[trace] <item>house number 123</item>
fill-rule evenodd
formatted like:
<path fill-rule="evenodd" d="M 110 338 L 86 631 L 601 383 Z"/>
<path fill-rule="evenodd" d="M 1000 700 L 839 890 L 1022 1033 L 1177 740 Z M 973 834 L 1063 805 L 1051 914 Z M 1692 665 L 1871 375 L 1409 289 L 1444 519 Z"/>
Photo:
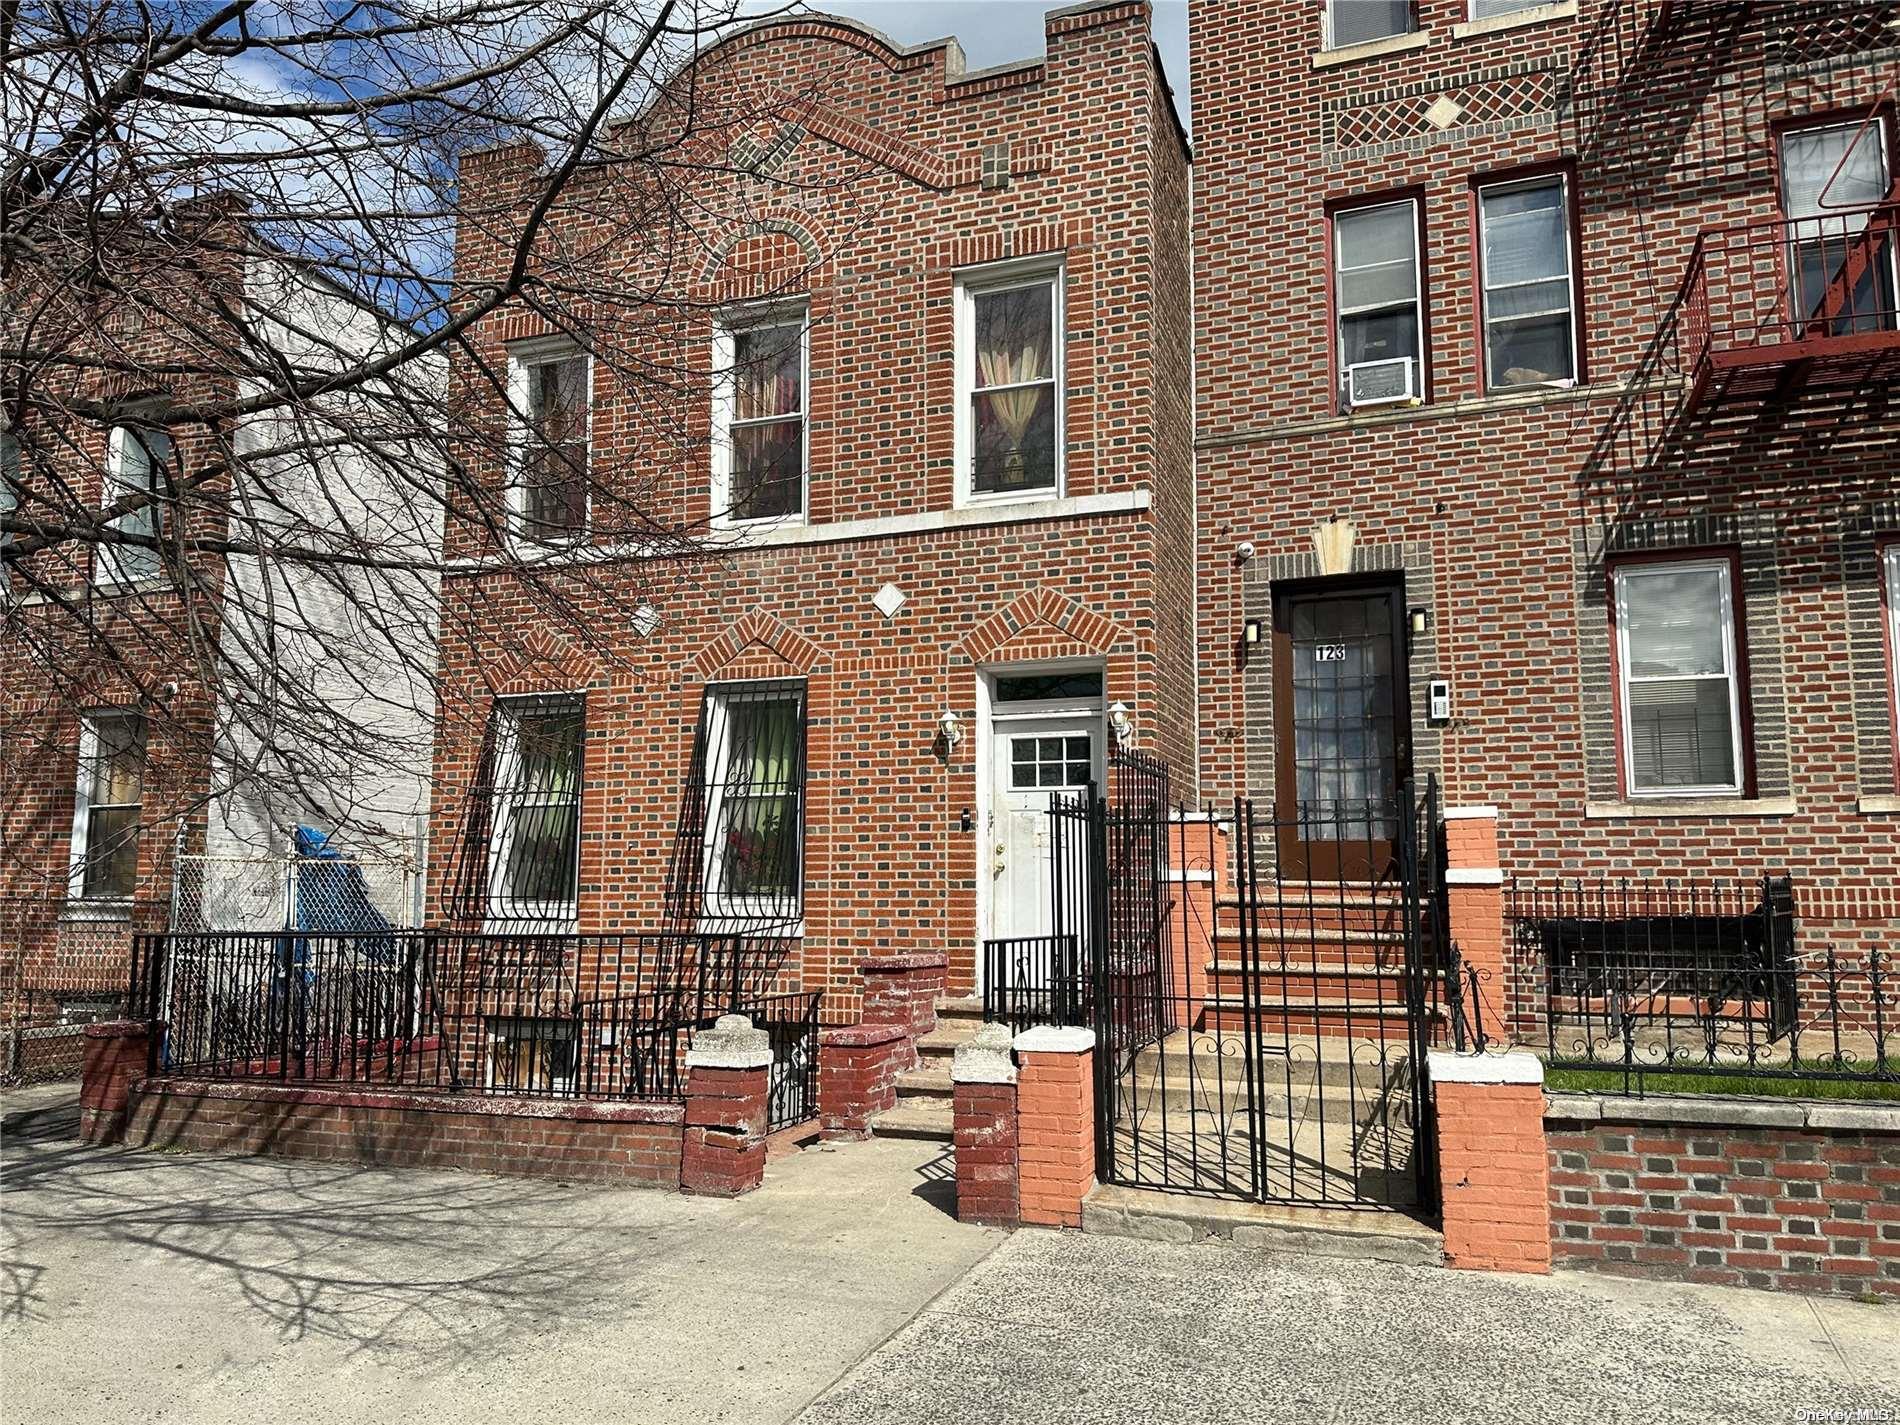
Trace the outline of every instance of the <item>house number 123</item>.
<path fill-rule="evenodd" d="M 1314 653 L 1316 663 L 1325 663 L 1344 662 L 1346 658 L 1346 646 L 1342 644 L 1320 644 L 1315 646 Z"/>

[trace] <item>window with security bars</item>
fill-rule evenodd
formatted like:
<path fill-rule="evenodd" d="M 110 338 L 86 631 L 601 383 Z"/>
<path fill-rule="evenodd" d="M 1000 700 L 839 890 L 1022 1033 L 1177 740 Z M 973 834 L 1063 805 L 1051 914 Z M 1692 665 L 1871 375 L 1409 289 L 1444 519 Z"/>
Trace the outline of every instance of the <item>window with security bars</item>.
<path fill-rule="evenodd" d="M 107 521 L 106 529 L 131 538 L 156 541 L 163 532 L 162 504 L 173 488 L 175 446 L 167 433 L 149 427 L 116 426 L 109 436 L 108 461 L 102 504 L 112 506 L 129 496 L 147 497 L 146 502 Z M 156 577 L 163 565 L 156 545 L 102 541 L 96 559 L 96 582 L 129 583 Z"/>
<path fill-rule="evenodd" d="M 1613 570 L 1626 790 L 1638 796 L 1736 794 L 1744 788 L 1741 724 L 1742 698 L 1730 560 L 1720 558 L 1668 563 L 1625 564 Z"/>
<path fill-rule="evenodd" d="M 777 311 L 771 318 L 729 328 L 724 335 L 724 364 L 730 364 L 733 386 L 724 439 L 718 448 L 724 477 L 715 493 L 715 505 L 722 518 L 733 521 L 789 518 L 802 514 L 805 506 L 806 397 L 806 312 L 802 309 Z"/>
<path fill-rule="evenodd" d="M 510 357 L 511 403 L 517 412 L 511 497 L 517 535 L 538 542 L 561 542 L 581 536 L 587 526 L 591 363 L 585 352 L 563 351 L 557 353 Z"/>
<path fill-rule="evenodd" d="M 1779 139 L 1783 206 L 1789 225 L 1788 262 L 1791 314 L 1799 334 L 1842 336 L 1894 329 L 1900 314 L 1896 309 L 1896 291 L 1900 286 L 1900 254 L 1896 253 L 1891 220 L 1876 222 L 1875 208 L 1888 198 L 1893 182 L 1884 126 L 1878 122 L 1828 125 L 1786 130 Z"/>
<path fill-rule="evenodd" d="M 563 1094 L 574 1088 L 578 1022 L 574 1019 L 497 1017 L 487 1020 L 489 1039 L 487 1086 L 491 1091 L 527 1094 Z"/>
<path fill-rule="evenodd" d="M 146 724 L 142 715 L 132 712 L 98 712 L 82 718 L 77 796 L 72 847 L 73 888 L 82 899 L 118 900 L 131 898 L 137 883 L 137 852 L 146 750 Z"/>
<path fill-rule="evenodd" d="M 1499 390 L 1538 385 L 1568 385 L 1577 377 L 1575 302 L 1567 180 L 1561 174 L 1483 187 L 1478 193 L 1485 375 L 1486 389 Z"/>
<path fill-rule="evenodd" d="M 802 682 L 718 684 L 707 688 L 703 723 L 705 823 L 704 899 L 706 912 L 717 920 L 746 924 L 797 919 L 802 905 L 802 846 L 805 763 L 805 691 Z"/>
<path fill-rule="evenodd" d="M 493 791 L 487 915 L 493 921 L 569 924 L 576 914 L 584 720 L 584 700 L 577 696 L 502 699 L 495 708 L 495 781 Z"/>

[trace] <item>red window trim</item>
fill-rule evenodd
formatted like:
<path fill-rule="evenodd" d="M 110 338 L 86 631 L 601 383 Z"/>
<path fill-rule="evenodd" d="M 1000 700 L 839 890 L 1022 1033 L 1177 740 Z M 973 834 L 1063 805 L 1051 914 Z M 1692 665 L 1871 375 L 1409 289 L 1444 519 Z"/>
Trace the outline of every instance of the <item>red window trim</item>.
<path fill-rule="evenodd" d="M 1503 387 L 1494 391 L 1488 386 L 1484 312 L 1484 277 L 1482 259 L 1482 225 L 1480 193 L 1485 188 L 1551 176 L 1561 177 L 1565 181 L 1566 225 L 1569 230 L 1573 333 L 1576 366 L 1572 388 L 1585 386 L 1589 382 L 1588 330 L 1584 302 L 1581 196 L 1577 163 L 1571 158 L 1473 174 L 1468 180 L 1468 257 L 1471 275 L 1471 313 L 1475 382 L 1472 393 L 1481 398 L 1494 394 L 1514 394 L 1539 387 Z"/>
<path fill-rule="evenodd" d="M 1671 794 L 1651 792 L 1637 793 L 1631 789 L 1627 755 L 1616 574 L 1621 567 L 1648 564 L 1681 564 L 1722 559 L 1728 561 L 1733 614 L 1740 745 L 1740 791 L 1703 794 L 1693 799 L 1750 801 L 1759 795 L 1755 758 L 1754 717 L 1741 551 L 1729 545 L 1620 553 L 1605 560 L 1605 589 L 1608 611 L 1612 712 L 1615 738 L 1617 785 L 1621 800 L 1668 803 Z"/>
<path fill-rule="evenodd" d="M 1339 321 L 1334 224 L 1339 214 L 1404 201 L 1414 202 L 1418 261 L 1418 297 L 1420 332 L 1420 357 L 1424 368 L 1423 404 L 1432 404 L 1437 377 L 1431 341 L 1431 311 L 1426 214 L 1426 189 L 1422 184 L 1405 187 L 1326 199 L 1323 208 L 1323 254 L 1326 300 L 1326 341 L 1327 363 L 1326 412 L 1329 416 L 1351 415 L 1350 409 L 1344 405 L 1343 374 L 1339 345 Z"/>

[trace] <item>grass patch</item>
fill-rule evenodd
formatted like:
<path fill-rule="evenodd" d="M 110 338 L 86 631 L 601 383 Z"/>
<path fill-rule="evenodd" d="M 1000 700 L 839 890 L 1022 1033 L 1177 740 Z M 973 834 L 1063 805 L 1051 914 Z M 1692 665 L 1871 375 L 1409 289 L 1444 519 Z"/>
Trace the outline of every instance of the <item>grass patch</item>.
<path fill-rule="evenodd" d="M 1629 1075 L 1627 1082 L 1630 1090 L 1651 1094 L 1689 1094 L 1755 1097 L 1780 1097 L 1883 1101 L 1900 1101 L 1900 1081 L 1848 1081 L 1820 1078 L 1788 1078 L 1759 1075 L 1692 1074 L 1664 1071 Z M 1602 1093 L 1623 1093 L 1626 1081 L 1622 1070 L 1614 1068 L 1551 1067 L 1546 1070 L 1545 1083 L 1549 1090 Z"/>

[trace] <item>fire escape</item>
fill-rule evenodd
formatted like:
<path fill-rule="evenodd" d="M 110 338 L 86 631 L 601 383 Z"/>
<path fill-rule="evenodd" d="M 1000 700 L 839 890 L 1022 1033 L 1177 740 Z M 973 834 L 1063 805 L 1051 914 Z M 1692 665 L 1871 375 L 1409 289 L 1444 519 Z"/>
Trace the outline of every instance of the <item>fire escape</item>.
<path fill-rule="evenodd" d="M 1900 4 L 1743 3 L 1739 0 L 1610 0 L 1582 46 L 1568 76 L 1563 108 L 1569 143 L 1612 203 L 1625 206 L 1636 246 L 1631 263 L 1659 295 L 1674 290 L 1585 469 L 1586 481 L 1612 479 L 1658 467 L 1697 424 L 1745 417 L 1749 407 L 1788 402 L 1812 393 L 1849 394 L 1900 377 L 1900 181 L 1886 125 L 1900 87 Z M 1792 213 L 1774 199 L 1778 120 L 1833 115 L 1852 132 L 1838 161 L 1801 210 Z M 1775 215 L 1695 229 L 1677 215 L 1739 208 Z M 1867 171 L 1876 153 L 1884 192 L 1867 186 Z"/>

